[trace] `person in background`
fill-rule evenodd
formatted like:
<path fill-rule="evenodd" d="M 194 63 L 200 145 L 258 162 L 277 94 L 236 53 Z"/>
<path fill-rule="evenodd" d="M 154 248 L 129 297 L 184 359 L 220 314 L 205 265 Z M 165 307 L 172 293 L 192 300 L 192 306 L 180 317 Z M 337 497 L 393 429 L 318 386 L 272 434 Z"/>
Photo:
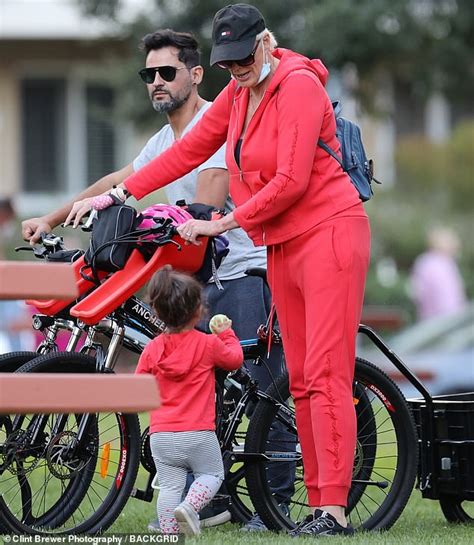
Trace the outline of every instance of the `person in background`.
<path fill-rule="evenodd" d="M 239 368 L 243 362 L 243 353 L 238 339 L 231 328 L 232 322 L 226 317 L 212 326 L 213 334 L 209 335 L 194 329 L 203 314 L 202 287 L 198 281 L 188 275 L 176 272 L 168 265 L 152 276 L 148 290 L 150 304 L 160 318 L 167 326 L 167 330 L 149 343 L 140 358 L 136 374 L 146 373 L 155 375 L 160 392 L 161 406 L 151 413 L 150 434 L 150 444 L 156 467 L 160 490 L 157 502 L 157 509 L 160 531 L 166 534 L 184 533 L 191 535 L 200 533 L 199 512 L 208 504 L 219 489 L 224 478 L 224 469 L 218 440 L 215 431 L 214 371 L 216 366 L 231 371 Z M 195 476 L 183 502 L 182 497 L 189 470 Z"/>
<path fill-rule="evenodd" d="M 370 229 L 368 219 L 357 191 L 337 161 L 315 144 L 320 138 L 339 154 L 333 106 L 324 88 L 328 73 L 321 61 L 309 59 L 286 49 L 278 49 L 258 9 L 248 4 L 233 4 L 220 9 L 213 20 L 211 62 L 228 71 L 231 79 L 198 124 L 171 148 L 125 180 L 121 189 L 139 199 L 193 169 L 226 142 L 226 160 L 230 175 L 230 193 L 236 206 L 233 212 L 216 221 L 190 220 L 178 227 L 178 232 L 190 243 L 199 244 L 198 236 L 213 236 L 237 228 L 244 228 L 256 245 L 267 247 L 269 281 L 280 325 L 304 464 L 304 477 L 312 512 L 292 533 L 296 536 L 354 535 L 354 530 L 347 522 L 345 513 L 352 476 L 356 438 L 356 419 L 352 394 L 355 359 L 355 341 L 361 315 L 370 250 Z M 76 204 L 70 219 L 76 223 L 95 204 L 88 201 Z"/>
<path fill-rule="evenodd" d="M 427 250 L 416 258 L 411 272 L 410 283 L 412 297 L 416 306 L 418 320 L 425 320 L 433 317 L 452 314 L 463 309 L 467 302 L 463 280 L 456 259 L 460 249 L 460 243 L 459 238 L 453 230 L 447 227 L 437 226 L 430 230 L 427 237 Z"/>
<path fill-rule="evenodd" d="M 48 232 L 75 214 L 78 205 L 73 202 L 90 202 L 91 197 L 108 191 L 120 184 L 131 174 L 140 169 L 173 145 L 175 141 L 189 133 L 205 114 L 212 105 L 199 95 L 198 87 L 203 77 L 203 68 L 200 64 L 199 45 L 193 35 L 163 28 L 143 37 L 141 45 L 145 55 L 145 67 L 140 73 L 155 112 L 166 115 L 168 123 L 153 135 L 135 159 L 122 169 L 105 176 L 92 185 L 63 207 L 44 216 L 25 220 L 22 225 L 24 238 L 32 243 L 37 241 L 41 232 Z M 234 330 L 240 339 L 256 338 L 257 327 L 265 323 L 271 307 L 271 296 L 267 285 L 261 278 L 244 274 L 246 270 L 252 268 L 267 268 L 266 248 L 254 246 L 244 229 L 233 229 L 227 233 L 230 251 L 219 269 L 218 274 L 223 290 L 212 281 L 205 287 L 205 298 L 211 314 L 226 314 L 232 319 Z M 189 203 L 198 202 L 225 209 L 229 214 L 235 207 L 229 196 L 229 182 L 225 156 L 225 146 L 221 146 L 212 156 L 201 162 L 189 172 L 177 178 L 165 188 L 167 198 L 170 203 L 183 199 Z M 253 378 L 257 380 L 261 389 L 266 390 L 273 378 L 279 376 L 285 367 L 281 346 L 273 346 L 265 365 L 260 366 L 252 365 L 249 370 Z M 206 525 L 225 523 L 232 517 L 227 509 L 207 507 Z M 247 529 L 266 529 L 256 514 Z M 280 478 L 282 489 L 291 487 L 291 475 L 285 475 Z M 158 526 L 155 520 L 150 526 Z"/>

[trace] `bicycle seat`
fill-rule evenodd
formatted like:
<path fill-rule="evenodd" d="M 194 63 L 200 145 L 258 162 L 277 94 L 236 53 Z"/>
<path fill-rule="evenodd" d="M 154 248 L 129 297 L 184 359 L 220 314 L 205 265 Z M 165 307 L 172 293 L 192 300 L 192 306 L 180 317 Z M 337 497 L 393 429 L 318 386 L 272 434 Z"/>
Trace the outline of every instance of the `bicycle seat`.
<path fill-rule="evenodd" d="M 64 300 L 53 299 L 49 300 L 27 300 L 26 303 L 34 307 L 43 314 L 50 316 L 53 316 L 71 304 L 76 299 Z M 81 257 L 72 263 L 71 266 L 73 269 L 79 296 L 83 295 L 95 287 L 95 284 L 83 278 L 80 273 L 81 267 L 85 265 L 84 258 L 82 255 Z M 98 272 L 99 279 L 103 278 L 108 274 L 103 272 Z M 54 277 L 50 280 L 54 283 Z"/>
<path fill-rule="evenodd" d="M 203 237 L 201 246 L 184 245 L 182 238 L 176 235 L 173 239 L 181 245 L 179 249 L 175 244 L 167 244 L 158 248 L 150 259 L 146 262 L 143 256 L 138 250 L 134 249 L 124 268 L 116 272 L 77 304 L 72 307 L 70 313 L 88 325 L 95 324 L 118 307 L 149 281 L 154 272 L 168 264 L 181 271 L 196 272 L 202 266 L 208 239 Z"/>

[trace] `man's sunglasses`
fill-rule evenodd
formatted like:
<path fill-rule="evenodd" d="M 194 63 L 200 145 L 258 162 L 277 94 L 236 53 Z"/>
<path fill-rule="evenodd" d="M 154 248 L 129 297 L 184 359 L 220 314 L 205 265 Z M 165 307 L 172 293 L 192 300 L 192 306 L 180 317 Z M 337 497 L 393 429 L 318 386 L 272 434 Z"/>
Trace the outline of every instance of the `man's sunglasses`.
<path fill-rule="evenodd" d="M 230 69 L 234 63 L 242 67 L 246 67 L 254 64 L 255 60 L 255 56 L 260 40 L 256 44 L 252 52 L 246 57 L 244 59 L 223 61 L 216 63 L 220 68 L 225 69 Z"/>
<path fill-rule="evenodd" d="M 175 79 L 177 71 L 187 67 L 161 66 L 159 67 L 154 67 L 144 68 L 139 71 L 139 75 L 143 81 L 148 84 L 153 84 L 156 76 L 156 72 L 158 72 L 161 79 L 167 82 L 171 82 Z"/>

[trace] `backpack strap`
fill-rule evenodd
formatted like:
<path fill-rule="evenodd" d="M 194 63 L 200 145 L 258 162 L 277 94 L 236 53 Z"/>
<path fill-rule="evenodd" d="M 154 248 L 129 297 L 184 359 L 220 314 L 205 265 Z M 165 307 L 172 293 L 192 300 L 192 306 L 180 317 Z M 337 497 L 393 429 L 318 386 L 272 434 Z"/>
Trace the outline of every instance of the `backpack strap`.
<path fill-rule="evenodd" d="M 334 111 L 334 114 L 336 118 L 339 117 L 340 113 L 341 113 L 343 108 L 341 102 L 339 101 L 335 101 L 331 103 Z"/>
<path fill-rule="evenodd" d="M 327 153 L 336 160 L 344 171 L 345 171 L 343 162 L 333 149 L 320 139 L 318 139 L 317 145 L 323 149 Z M 340 101 L 333 101 L 332 104 L 334 115 L 336 119 L 340 114 L 342 110 L 342 105 Z"/>
<path fill-rule="evenodd" d="M 341 159 L 332 148 L 325 143 L 320 139 L 319 139 L 317 143 L 319 147 L 320 147 L 324 150 L 338 162 L 343 170 L 344 170 L 344 166 L 342 161 Z"/>

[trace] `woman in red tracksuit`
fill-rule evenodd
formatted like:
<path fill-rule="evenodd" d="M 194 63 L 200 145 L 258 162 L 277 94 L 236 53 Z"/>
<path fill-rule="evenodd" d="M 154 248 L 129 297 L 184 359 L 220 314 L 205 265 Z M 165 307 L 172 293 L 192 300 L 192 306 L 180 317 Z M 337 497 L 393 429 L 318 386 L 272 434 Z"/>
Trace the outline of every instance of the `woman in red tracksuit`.
<path fill-rule="evenodd" d="M 337 161 L 316 145 L 319 138 L 338 151 L 335 120 L 331 102 L 324 88 L 328 72 L 319 60 L 310 60 L 289 50 L 275 48 L 275 42 L 258 9 L 246 4 L 235 4 L 221 9 L 214 18 L 211 63 L 228 69 L 232 78 L 194 129 L 164 153 L 124 181 L 125 189 L 138 199 L 180 177 L 200 164 L 226 142 L 231 196 L 236 205 L 234 212 L 213 223 L 191 220 L 178 228 L 182 237 L 194 244 L 198 235 L 213 236 L 232 228 L 243 227 L 256 245 L 266 245 L 268 249 L 268 276 L 282 332 L 291 391 L 295 401 L 298 431 L 303 455 L 305 480 L 310 505 L 315 511 L 297 530 L 297 534 L 350 534 L 354 531 L 347 523 L 344 512 L 350 487 L 356 436 L 356 422 L 352 396 L 356 335 L 360 318 L 370 249 L 370 232 L 368 220 L 357 192 Z M 91 203 L 85 203 L 80 215 Z"/>

